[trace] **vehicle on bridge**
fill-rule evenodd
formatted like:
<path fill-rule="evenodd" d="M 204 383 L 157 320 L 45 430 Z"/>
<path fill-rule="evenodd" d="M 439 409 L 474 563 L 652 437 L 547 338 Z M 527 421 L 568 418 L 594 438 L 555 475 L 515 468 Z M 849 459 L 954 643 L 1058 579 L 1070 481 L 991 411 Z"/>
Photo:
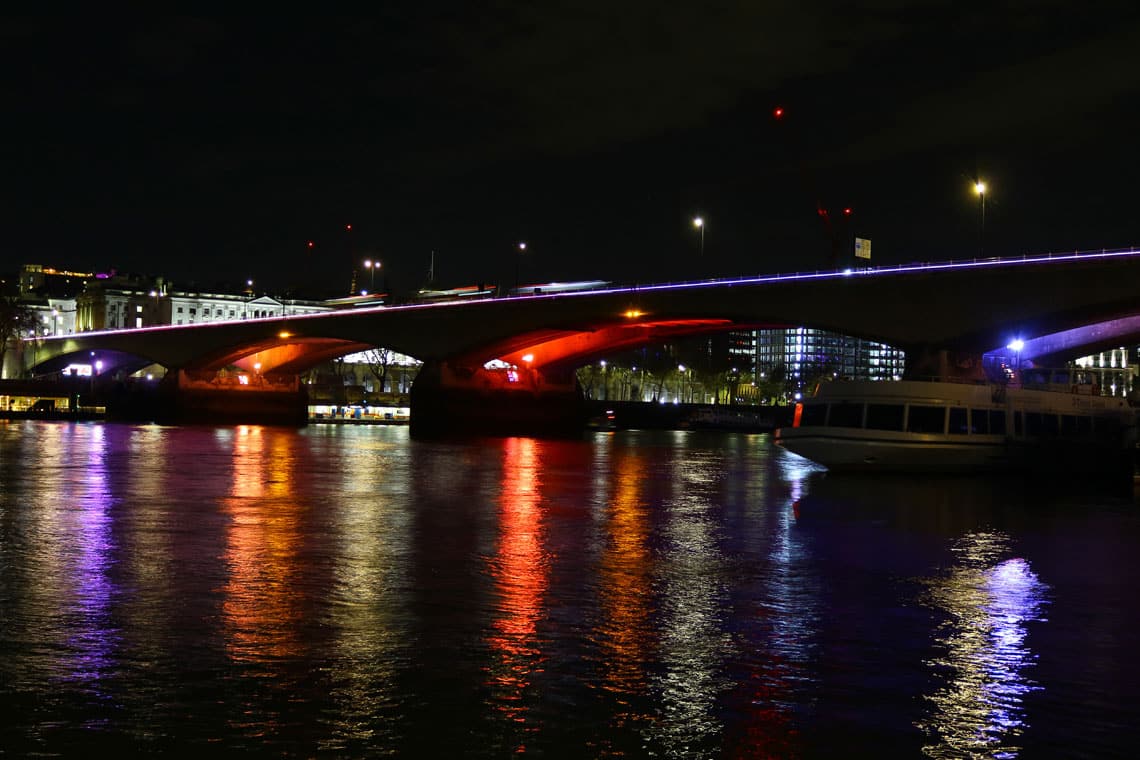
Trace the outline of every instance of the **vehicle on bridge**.
<path fill-rule="evenodd" d="M 813 395 L 796 406 L 792 426 L 776 429 L 775 444 L 837 472 L 921 472 L 959 473 L 1033 470 L 1046 470 L 1055 474 L 1109 472 L 1130 466 L 1136 439 L 1136 412 L 1124 398 L 1095 395 L 1089 383 L 1074 382 L 1074 370 L 1024 370 L 1019 382 L 867 381 L 821 383 Z"/>
<path fill-rule="evenodd" d="M 463 301 L 473 299 L 494 297 L 497 287 L 493 285 L 474 285 L 453 288 L 432 290 L 426 289 L 419 290 L 413 300 L 417 303 Z"/>
<path fill-rule="evenodd" d="M 562 293 L 603 289 L 610 286 L 612 282 L 600 280 L 592 280 L 588 281 L 564 282 L 554 282 L 514 287 L 509 289 L 510 295 L 553 295 Z"/>

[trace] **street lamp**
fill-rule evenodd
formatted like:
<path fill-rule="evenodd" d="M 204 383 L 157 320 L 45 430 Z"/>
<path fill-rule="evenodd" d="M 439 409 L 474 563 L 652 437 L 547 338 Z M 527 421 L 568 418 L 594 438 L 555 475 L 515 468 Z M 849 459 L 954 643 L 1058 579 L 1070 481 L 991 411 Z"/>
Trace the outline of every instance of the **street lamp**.
<path fill-rule="evenodd" d="M 520 276 L 520 271 L 522 255 L 527 249 L 527 242 L 520 242 L 517 244 L 518 254 L 516 258 L 516 271 L 515 294 L 519 296 Z"/>
<path fill-rule="evenodd" d="M 699 231 L 699 252 L 703 257 L 704 234 L 705 224 L 703 218 L 698 216 L 693 219 L 693 226 Z"/>
<path fill-rule="evenodd" d="M 381 267 L 381 262 L 379 261 L 365 260 L 363 263 L 364 267 L 370 271 L 370 291 L 374 289 L 374 276 L 375 270 Z"/>
<path fill-rule="evenodd" d="M 1007 347 L 1015 352 L 1015 362 L 1014 371 L 1017 382 L 1020 383 L 1020 354 L 1024 346 L 1024 341 L 1021 339 L 1015 339 L 1008 344 Z"/>
<path fill-rule="evenodd" d="M 980 180 L 975 183 L 974 189 L 980 200 L 980 218 L 979 241 L 979 257 L 984 256 L 984 233 L 985 211 L 985 200 L 986 184 Z"/>

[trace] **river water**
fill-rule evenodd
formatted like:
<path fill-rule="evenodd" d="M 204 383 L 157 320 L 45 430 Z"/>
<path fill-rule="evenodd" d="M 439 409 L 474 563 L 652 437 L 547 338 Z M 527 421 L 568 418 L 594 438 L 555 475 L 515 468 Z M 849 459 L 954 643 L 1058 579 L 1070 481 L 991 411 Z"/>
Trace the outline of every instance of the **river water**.
<path fill-rule="evenodd" d="M 513 438 L 439 442 L 412 441 L 405 427 L 314 425 L 304 428 L 163 426 L 0 421 L 0 754 L 18 756 L 265 754 L 281 757 L 841 757 L 1114 757 L 1134 750 L 1140 719 L 1136 581 L 1140 576 L 1140 516 L 1134 496 L 1066 480 L 840 478 L 772 445 L 768 435 L 655 431 L 596 432 L 574 442 Z"/>

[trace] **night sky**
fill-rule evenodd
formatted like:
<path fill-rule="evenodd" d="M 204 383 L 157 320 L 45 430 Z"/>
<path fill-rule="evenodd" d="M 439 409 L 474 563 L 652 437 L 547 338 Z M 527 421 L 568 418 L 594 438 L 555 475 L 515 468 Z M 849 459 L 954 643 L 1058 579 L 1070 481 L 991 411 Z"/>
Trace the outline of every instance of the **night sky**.
<path fill-rule="evenodd" d="M 524 282 L 597 279 L 639 283 L 830 267 L 831 239 L 817 209 L 853 215 L 833 233 L 871 238 L 875 264 L 1140 245 L 1140 14 L 1127 3 L 1020 2 L 696 3 L 577 1 L 536 3 L 384 4 L 370 17 L 121 18 L 106 15 L 4 20 L 0 28 L 4 61 L 4 272 L 32 262 L 73 269 L 164 274 L 179 288 L 254 280 L 268 292 L 345 293 L 354 266 L 369 257 L 382 259 L 387 289 L 406 292 L 424 285 L 433 250 L 439 286 L 514 282 L 518 241 L 529 244 L 520 265 Z M 987 181 L 984 234 L 973 181 Z M 691 219 L 706 218 L 703 256 Z"/>

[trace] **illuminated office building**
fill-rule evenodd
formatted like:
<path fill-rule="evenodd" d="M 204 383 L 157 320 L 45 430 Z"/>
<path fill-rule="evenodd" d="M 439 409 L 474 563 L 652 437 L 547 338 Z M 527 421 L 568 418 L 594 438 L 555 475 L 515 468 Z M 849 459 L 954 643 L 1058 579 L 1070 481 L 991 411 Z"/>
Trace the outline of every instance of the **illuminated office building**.
<path fill-rule="evenodd" d="M 812 328 L 797 327 L 758 330 L 755 339 L 757 373 L 770 373 L 777 368 L 783 368 L 784 375 L 790 384 L 801 387 L 822 377 L 853 380 L 894 380 L 902 377 L 906 354 L 901 350 L 877 342 Z"/>

